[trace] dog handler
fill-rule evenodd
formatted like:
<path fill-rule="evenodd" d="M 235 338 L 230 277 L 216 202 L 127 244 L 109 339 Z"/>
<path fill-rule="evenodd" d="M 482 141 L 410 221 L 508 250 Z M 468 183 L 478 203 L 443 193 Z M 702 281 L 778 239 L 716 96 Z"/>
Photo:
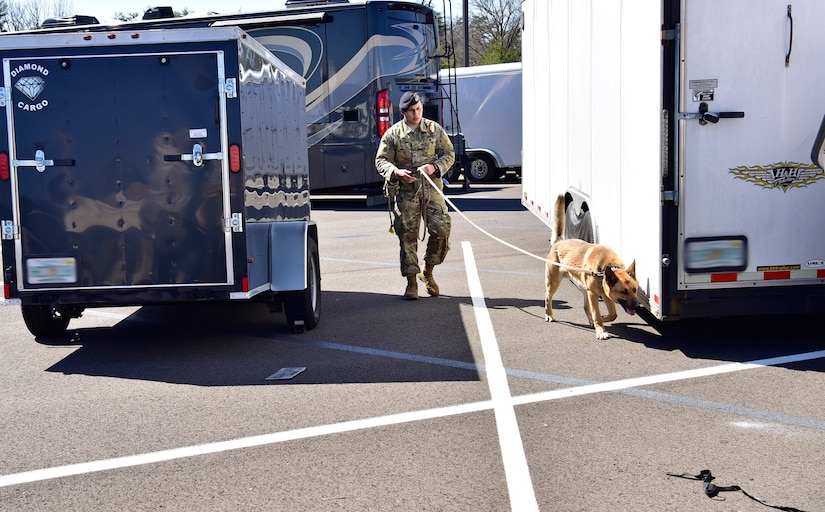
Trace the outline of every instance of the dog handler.
<path fill-rule="evenodd" d="M 439 296 L 439 288 L 432 275 L 433 267 L 442 263 L 449 249 L 449 240 L 451 221 L 445 200 L 438 191 L 444 189 L 441 177 L 453 165 L 455 158 L 453 145 L 442 127 L 434 121 L 423 118 L 423 106 L 417 93 L 407 91 L 402 96 L 398 105 L 405 118 L 388 129 L 382 137 L 375 160 L 376 167 L 391 189 L 398 185 L 395 210 L 394 229 L 400 241 L 400 271 L 408 280 L 403 298 L 410 300 L 418 299 L 418 288 L 416 276 L 424 283 L 427 291 L 432 296 Z M 425 269 L 421 273 L 417 250 L 418 236 L 422 217 L 429 234 L 424 257 Z M 434 189 L 427 179 L 417 175 L 425 172 L 439 190 Z"/>

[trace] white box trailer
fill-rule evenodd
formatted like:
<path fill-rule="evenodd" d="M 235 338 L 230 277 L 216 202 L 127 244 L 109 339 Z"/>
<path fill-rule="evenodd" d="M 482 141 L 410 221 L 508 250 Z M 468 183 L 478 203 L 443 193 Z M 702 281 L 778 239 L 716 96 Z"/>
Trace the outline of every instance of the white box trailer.
<path fill-rule="evenodd" d="M 37 336 L 59 336 L 88 307 L 235 300 L 266 303 L 273 310 L 284 310 L 288 322 L 298 330 L 316 327 L 320 317 L 320 273 L 316 226 L 310 216 L 304 81 L 241 29 L 230 27 L 57 33 L 20 33 L 0 36 L 0 110 L 5 122 L 0 125 L 0 216 L 4 303 L 19 306 L 28 329 Z"/>
<path fill-rule="evenodd" d="M 554 202 L 561 193 L 567 198 L 569 233 L 614 248 L 627 263 L 635 259 L 642 302 L 656 320 L 825 311 L 825 231 L 821 221 L 825 196 L 825 178 L 821 164 L 811 162 L 823 149 L 814 147 L 825 110 L 825 29 L 825 3 L 820 0 L 759 0 L 636 0 L 627 3 L 610 0 L 523 0 L 523 205 L 550 226 Z"/>
<path fill-rule="evenodd" d="M 439 84 L 454 82 L 453 98 L 442 107 L 442 124 L 449 133 L 461 133 L 465 139 L 467 161 L 465 166 L 467 178 L 475 182 L 490 182 L 496 180 L 509 170 L 519 173 L 521 167 L 522 121 L 521 99 L 522 95 L 521 62 L 455 68 L 439 71 Z M 445 89 L 441 97 L 450 98 Z"/>

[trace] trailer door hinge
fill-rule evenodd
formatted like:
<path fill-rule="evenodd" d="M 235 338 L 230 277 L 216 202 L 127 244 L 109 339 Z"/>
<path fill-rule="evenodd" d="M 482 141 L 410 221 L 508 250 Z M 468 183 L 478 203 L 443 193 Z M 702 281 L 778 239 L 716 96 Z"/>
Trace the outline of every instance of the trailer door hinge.
<path fill-rule="evenodd" d="M 4 87 L 0 87 L 0 108 L 4 108 L 10 100 L 10 90 Z"/>
<path fill-rule="evenodd" d="M 2 220 L 0 223 L 0 231 L 2 240 L 13 240 L 19 238 L 19 228 L 10 220 Z"/>
<path fill-rule="evenodd" d="M 675 191 L 671 190 L 664 190 L 666 191 L 662 191 L 662 201 L 674 201 L 676 200 L 676 196 Z"/>
<path fill-rule="evenodd" d="M 231 218 L 225 219 L 225 227 L 226 231 L 239 232 L 243 232 L 243 228 L 242 213 L 233 213 Z"/>
<path fill-rule="evenodd" d="M 220 92 L 224 94 L 229 98 L 237 98 L 236 78 L 229 78 L 224 83 L 220 84 L 219 88 Z"/>

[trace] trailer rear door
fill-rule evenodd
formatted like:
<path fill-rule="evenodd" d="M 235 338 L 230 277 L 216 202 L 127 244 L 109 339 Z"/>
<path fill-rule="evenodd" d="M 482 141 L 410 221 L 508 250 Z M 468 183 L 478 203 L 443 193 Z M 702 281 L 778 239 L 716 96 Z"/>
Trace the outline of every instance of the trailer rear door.
<path fill-rule="evenodd" d="M 223 229 L 229 214 L 228 170 L 224 164 L 226 119 L 225 100 L 218 90 L 225 77 L 222 51 L 198 51 L 189 53 L 141 53 L 90 55 L 67 53 L 4 60 L 5 84 L 12 84 L 10 105 L 6 109 L 13 166 L 14 213 L 19 235 L 15 246 L 18 262 L 18 284 L 21 289 L 151 287 L 171 287 L 232 283 L 231 237 Z"/>
<path fill-rule="evenodd" d="M 766 0 L 755 2 L 748 0 L 683 0 L 681 17 L 680 136 L 680 186 L 679 203 L 681 259 L 679 289 L 705 289 L 731 287 L 757 287 L 816 283 L 824 275 L 825 239 L 817 233 L 818 215 L 825 203 L 825 181 L 822 169 L 810 164 L 810 150 L 825 110 L 823 51 L 825 35 L 820 23 L 825 15 L 825 4 L 820 0 Z"/>

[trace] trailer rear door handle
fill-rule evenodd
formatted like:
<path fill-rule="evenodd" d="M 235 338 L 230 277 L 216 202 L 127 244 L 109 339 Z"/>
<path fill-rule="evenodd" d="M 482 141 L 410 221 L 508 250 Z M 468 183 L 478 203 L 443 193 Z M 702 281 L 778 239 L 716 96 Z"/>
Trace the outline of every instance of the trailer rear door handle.
<path fill-rule="evenodd" d="M 823 119 L 815 140 L 812 150 L 811 157 L 813 163 L 823 169 L 825 169 L 825 115 Z"/>
<path fill-rule="evenodd" d="M 172 155 L 164 155 L 164 161 L 192 161 L 194 165 L 198 167 L 203 165 L 204 160 L 223 160 L 223 153 L 220 152 L 216 153 L 203 153 L 203 147 L 199 144 L 194 144 L 192 154 Z"/>
<path fill-rule="evenodd" d="M 34 160 L 13 160 L 12 165 L 15 167 L 35 167 L 36 170 L 41 173 L 45 171 L 46 167 L 56 167 L 75 166 L 75 160 L 71 159 L 66 159 L 50 160 L 46 159 L 43 150 L 36 150 Z"/>
<path fill-rule="evenodd" d="M 743 118 L 746 114 L 743 112 L 708 112 L 708 104 L 705 102 L 701 102 L 699 110 L 699 121 L 703 126 L 709 122 L 714 124 L 723 118 Z"/>

